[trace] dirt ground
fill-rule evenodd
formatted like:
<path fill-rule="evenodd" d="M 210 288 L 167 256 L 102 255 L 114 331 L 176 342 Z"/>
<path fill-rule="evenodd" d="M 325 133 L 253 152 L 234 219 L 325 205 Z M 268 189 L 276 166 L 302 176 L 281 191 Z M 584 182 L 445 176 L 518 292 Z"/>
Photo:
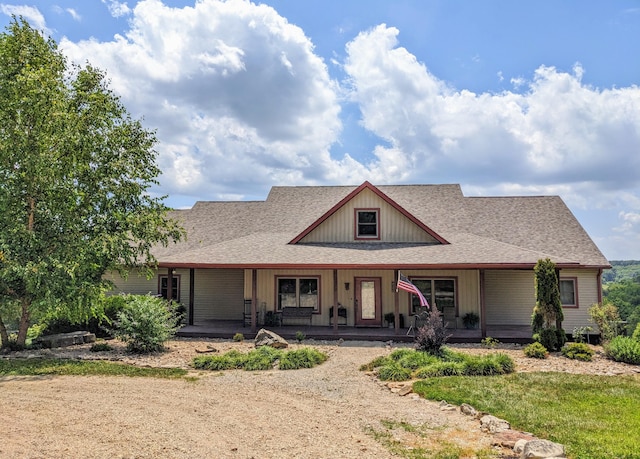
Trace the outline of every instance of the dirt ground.
<path fill-rule="evenodd" d="M 469 457 L 482 450 L 506 455 L 508 450 L 492 448 L 493 436 L 480 431 L 478 421 L 455 411 L 442 411 L 438 403 L 423 400 L 412 394 L 400 396 L 358 367 L 378 356 L 391 352 L 396 346 L 375 342 L 307 342 L 303 345 L 311 345 L 329 354 L 327 362 L 315 368 L 302 370 L 249 372 L 240 370 L 220 372 L 193 372 L 197 380 L 166 380 L 147 378 L 108 377 L 0 377 L 0 457 L 23 458 L 278 458 L 396 458 L 370 432 L 383 430 L 382 421 L 404 422 L 418 428 L 427 435 L 408 435 L 406 431 L 393 430 L 392 437 L 406 445 L 426 447 L 443 440 L 462 447 Z M 167 353 L 149 356 L 130 356 L 115 341 L 116 351 L 92 354 L 86 345 L 48 351 L 29 352 L 18 355 L 35 357 L 42 355 L 76 358 L 102 358 L 146 366 L 189 367 L 192 358 L 213 347 L 221 353 L 233 348 L 245 351 L 253 348 L 252 343 L 236 343 L 228 341 L 181 339 L 169 342 Z M 519 371 L 561 371 L 596 374 L 638 374 L 638 367 L 611 362 L 597 355 L 593 362 L 578 362 L 555 356 L 545 360 L 525 359 L 519 346 L 502 345 L 493 351 L 507 352 L 514 357 Z M 482 353 L 490 351 L 478 346 L 458 346 L 467 352 Z"/>

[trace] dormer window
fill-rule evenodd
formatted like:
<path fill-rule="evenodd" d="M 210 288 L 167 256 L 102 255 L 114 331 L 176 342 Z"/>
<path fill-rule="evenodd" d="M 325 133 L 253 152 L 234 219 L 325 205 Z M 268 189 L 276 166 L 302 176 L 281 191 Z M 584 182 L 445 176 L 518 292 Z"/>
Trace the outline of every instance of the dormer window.
<path fill-rule="evenodd" d="M 355 209 L 356 217 L 355 239 L 380 239 L 379 222 L 379 209 Z"/>

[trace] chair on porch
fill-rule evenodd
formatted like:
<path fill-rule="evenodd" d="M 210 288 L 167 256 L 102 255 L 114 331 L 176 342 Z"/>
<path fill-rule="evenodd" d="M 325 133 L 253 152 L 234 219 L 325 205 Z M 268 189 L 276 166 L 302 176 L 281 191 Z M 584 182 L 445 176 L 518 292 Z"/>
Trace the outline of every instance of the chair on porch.
<path fill-rule="evenodd" d="M 425 324 L 428 318 L 430 313 L 428 307 L 419 307 L 414 310 L 414 313 L 411 318 L 411 324 L 406 334 L 408 337 L 412 332 L 415 337 L 416 330 Z"/>
<path fill-rule="evenodd" d="M 243 321 L 243 327 L 252 325 L 252 316 L 251 312 L 252 304 L 252 300 L 250 299 L 244 299 Z"/>

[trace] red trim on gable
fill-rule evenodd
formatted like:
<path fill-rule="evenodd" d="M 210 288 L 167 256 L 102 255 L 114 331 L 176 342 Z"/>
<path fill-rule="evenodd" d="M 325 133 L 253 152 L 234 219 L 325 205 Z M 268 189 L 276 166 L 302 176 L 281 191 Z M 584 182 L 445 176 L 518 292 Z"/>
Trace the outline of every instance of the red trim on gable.
<path fill-rule="evenodd" d="M 362 185 L 359 186 L 340 201 L 305 230 L 288 243 L 295 244 L 299 242 L 322 223 L 363 190 L 368 189 L 393 207 L 403 215 L 442 244 L 448 244 L 450 243 L 440 236 L 419 220 L 397 203 L 369 182 L 365 181 Z"/>

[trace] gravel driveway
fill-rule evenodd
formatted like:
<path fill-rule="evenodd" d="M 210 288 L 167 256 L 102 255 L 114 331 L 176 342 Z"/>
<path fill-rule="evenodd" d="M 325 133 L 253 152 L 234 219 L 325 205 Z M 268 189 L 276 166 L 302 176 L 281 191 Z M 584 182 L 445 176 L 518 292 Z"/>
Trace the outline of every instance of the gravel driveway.
<path fill-rule="evenodd" d="M 25 458 L 300 458 L 396 458 L 370 432 L 383 430 L 381 421 L 406 422 L 429 434 L 422 436 L 399 429 L 391 430 L 392 437 L 406 445 L 425 446 L 445 440 L 463 446 L 472 458 L 474 451 L 491 449 L 491 436 L 480 432 L 478 421 L 456 412 L 442 411 L 436 403 L 423 400 L 414 395 L 399 396 L 358 367 L 392 350 L 382 343 L 360 342 L 313 342 L 314 346 L 330 355 L 328 361 L 312 370 L 199 372 L 197 381 L 117 377 L 0 377 L 0 457 Z M 252 344 L 199 340 L 178 340 L 170 342 L 168 353 L 146 357 L 130 357 L 118 350 L 101 358 L 118 359 L 141 365 L 186 367 L 193 357 L 212 346 L 222 352 L 232 348 L 248 350 Z M 88 351 L 86 346 L 52 352 L 76 358 L 102 357 Z"/>

